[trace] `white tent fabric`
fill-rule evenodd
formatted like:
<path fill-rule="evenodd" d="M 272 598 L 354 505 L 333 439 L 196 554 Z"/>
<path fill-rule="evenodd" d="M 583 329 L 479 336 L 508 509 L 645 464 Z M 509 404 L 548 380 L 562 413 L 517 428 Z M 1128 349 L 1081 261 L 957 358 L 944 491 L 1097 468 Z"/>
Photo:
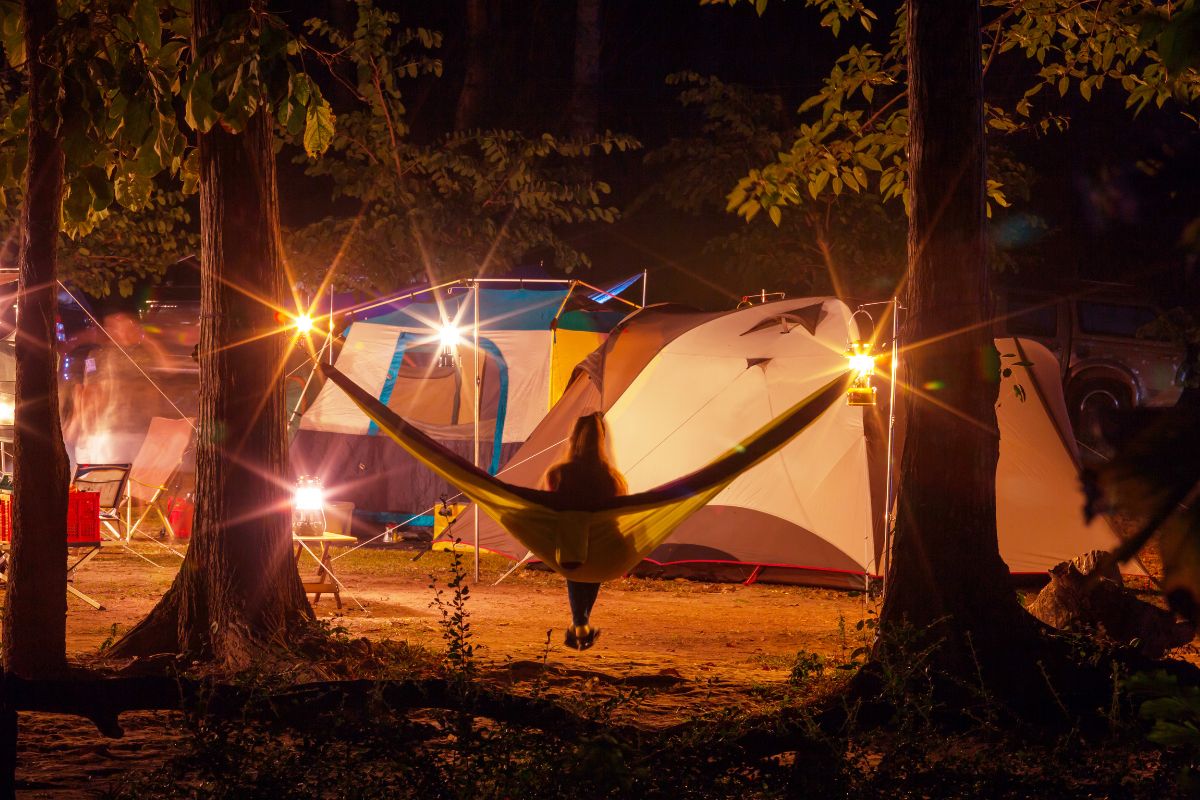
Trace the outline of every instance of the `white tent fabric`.
<path fill-rule="evenodd" d="M 793 326 L 786 335 L 781 324 L 750 331 L 779 312 L 768 305 L 722 317 L 685 333 L 662 350 L 607 412 L 617 467 L 626 475 L 631 491 L 640 491 L 679 476 L 688 466 L 710 461 L 801 398 L 810 395 L 845 368 L 845 351 L 854 325 L 844 304 L 830 304 L 814 335 Z M 869 470 L 861 409 L 840 404 L 829 410 L 800 437 L 768 460 L 743 475 L 713 500 L 709 507 L 733 507 L 768 512 L 831 543 L 861 567 L 872 535 Z M 757 539 L 745 530 L 737 552 L 756 563 L 775 563 L 781 555 L 767 537 Z M 748 367 L 749 360 L 763 361 Z"/>
<path fill-rule="evenodd" d="M 630 346 L 621 351 L 621 337 L 637 328 L 671 324 L 650 310 L 627 319 L 593 357 L 598 366 L 578 373 L 562 399 L 513 458 L 505 480 L 535 487 L 544 469 L 563 455 L 561 447 L 547 446 L 565 438 L 575 417 L 602 409 L 610 426 L 613 458 L 634 492 L 660 484 L 702 465 L 845 368 L 845 351 L 857 333 L 850 310 L 834 297 L 784 300 L 701 320 L 673 338 L 644 336 L 637 341 L 656 341 L 657 352 L 630 355 Z M 720 565 L 753 569 L 772 579 L 851 586 L 880 571 L 886 424 L 878 410 L 839 404 L 773 457 L 744 474 L 684 524 L 647 561 L 666 574 L 717 574 Z M 1075 451 L 1053 355 L 1032 341 L 997 340 L 1008 375 L 1002 378 L 997 411 L 1001 441 L 997 477 L 999 542 L 1002 556 L 1013 573 L 1036 573 L 1091 549 L 1113 549 L 1118 537 L 1104 518 L 1085 525 Z M 480 541 L 487 548 L 519 559 L 526 552 L 497 525 L 481 522 Z M 637 370 L 623 391 L 603 385 L 607 375 L 622 374 Z M 467 519 L 455 535 L 472 539 Z M 798 324 L 796 315 L 808 311 L 810 325 Z M 887 395 L 886 376 L 879 376 L 880 396 Z"/>
<path fill-rule="evenodd" d="M 1002 380 L 997 407 L 1001 444 L 997 475 L 997 523 L 1000 533 L 1001 555 L 1013 573 L 1040 573 L 1057 563 L 1092 549 L 1112 550 L 1117 538 L 1106 519 L 1097 517 L 1089 526 L 1082 518 L 1083 495 L 1079 481 L 1075 441 L 1062 422 L 1068 419 L 1053 354 L 1041 344 L 1029 340 L 997 339 L 1003 366 L 1014 371 Z M 1022 369 L 1011 364 L 1032 361 L 1032 367 Z M 1128 566 L 1131 571 L 1139 570 L 1136 563 Z"/>
<path fill-rule="evenodd" d="M 359 323 L 351 326 L 342 350 L 337 360 L 337 367 L 351 380 L 377 397 L 382 393 L 401 330 L 392 326 Z M 330 385 L 325 385 L 301 420 L 301 429 L 344 434 L 367 435 L 370 421 L 347 396 Z"/>
<path fill-rule="evenodd" d="M 550 405 L 550 374 L 553 333 L 548 330 L 500 330 L 486 332 L 485 338 L 497 347 L 505 359 L 508 370 L 508 399 L 503 436 L 504 442 L 522 442 L 544 417 Z M 470 354 L 464 354 L 464 358 L 470 363 Z"/>
<path fill-rule="evenodd" d="M 553 334 L 549 331 L 488 331 L 482 337 L 497 348 L 504 360 L 507 372 L 506 414 L 502 434 L 503 443 L 521 442 L 545 415 L 549 404 L 550 360 Z M 428 330 L 364 322 L 350 326 L 345 345 L 336 362 L 337 368 L 358 385 L 378 397 L 384 389 L 401 334 L 410 334 L 411 346 L 436 342 L 438 338 Z M 301 430 L 364 435 L 369 434 L 370 420 L 333 384 L 325 384 L 301 421 Z M 470 341 L 460 344 L 459 354 L 467 374 L 471 368 Z"/>

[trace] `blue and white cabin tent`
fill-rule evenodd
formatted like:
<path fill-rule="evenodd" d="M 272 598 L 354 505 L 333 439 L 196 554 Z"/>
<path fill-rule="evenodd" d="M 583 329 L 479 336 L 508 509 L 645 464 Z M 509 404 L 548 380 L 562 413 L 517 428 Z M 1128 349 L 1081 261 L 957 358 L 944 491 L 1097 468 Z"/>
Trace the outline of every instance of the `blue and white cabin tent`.
<path fill-rule="evenodd" d="M 469 460 L 473 452 L 476 355 L 480 377 L 480 466 L 496 474 L 563 393 L 576 365 L 600 344 L 629 308 L 621 303 L 596 304 L 584 290 L 555 285 L 546 289 L 479 289 L 479 353 L 473 351 L 474 291 L 460 286 L 432 298 L 350 325 L 336 367 L 403 417 Z M 325 384 L 304 414 L 290 449 L 293 473 L 321 476 L 328 500 L 354 502 L 356 509 L 401 522 L 410 515 L 428 515 L 442 496 L 457 493 L 394 444 L 333 384 Z M 461 333 L 452 367 L 440 357 L 445 349 L 440 332 L 449 323 Z"/>

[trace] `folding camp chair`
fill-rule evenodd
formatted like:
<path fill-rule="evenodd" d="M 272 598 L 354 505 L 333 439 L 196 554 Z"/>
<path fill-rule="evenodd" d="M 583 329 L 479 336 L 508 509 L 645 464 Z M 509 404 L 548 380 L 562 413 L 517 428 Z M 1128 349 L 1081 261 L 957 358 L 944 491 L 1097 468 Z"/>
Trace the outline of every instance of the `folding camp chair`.
<path fill-rule="evenodd" d="M 81 491 L 91 491 L 99 494 L 100 524 L 111 538 L 118 541 L 124 539 L 121 530 L 120 506 L 124 497 L 131 464 L 81 464 L 77 466 L 73 482 L 74 487 Z"/>
<path fill-rule="evenodd" d="M 125 495 L 125 540 L 130 540 L 142 527 L 153 513 L 173 539 L 174 531 L 164 506 L 167 484 L 182 462 L 190 444 L 194 430 L 190 419 L 170 419 L 155 417 L 151 422 L 145 438 L 130 468 Z M 140 507 L 140 514 L 134 519 L 134 502 Z M 179 551 L 164 545 L 178 556 L 183 557 Z"/>
<path fill-rule="evenodd" d="M 100 532 L 129 551 L 156 567 L 163 567 L 129 547 L 122 531 L 124 521 L 121 516 L 131 464 L 78 464 L 72 484 L 77 491 L 97 493 L 98 497 Z"/>
<path fill-rule="evenodd" d="M 98 522 L 98 493 L 91 491 L 75 491 L 71 493 L 68 510 L 67 543 L 68 549 L 83 549 L 83 554 L 67 567 L 67 592 L 102 612 L 104 608 L 98 601 L 79 590 L 73 584 L 75 573 L 100 553 L 103 539 Z"/>
<path fill-rule="evenodd" d="M 101 603 L 78 589 L 72 584 L 76 573 L 100 553 L 103 541 L 99 523 L 98 492 L 90 491 L 72 491 L 69 496 L 66 532 L 66 543 L 68 550 L 83 550 L 83 554 L 67 566 L 67 592 L 81 600 L 97 610 L 105 610 Z M 6 547 L 12 536 L 12 516 L 11 497 L 0 498 L 0 539 Z M 6 549 L 0 556 L 0 583 L 7 583 L 7 570 L 9 562 L 9 554 Z"/>

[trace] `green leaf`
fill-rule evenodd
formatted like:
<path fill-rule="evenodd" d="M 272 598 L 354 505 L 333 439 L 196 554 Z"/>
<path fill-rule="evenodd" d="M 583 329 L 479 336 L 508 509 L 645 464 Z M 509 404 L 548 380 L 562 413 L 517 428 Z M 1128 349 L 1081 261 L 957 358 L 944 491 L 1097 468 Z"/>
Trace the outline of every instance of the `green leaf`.
<path fill-rule="evenodd" d="M 196 192 L 198 188 L 200 178 L 199 173 L 198 149 L 192 148 L 184 159 L 181 166 L 182 190 L 185 195 L 190 195 Z"/>
<path fill-rule="evenodd" d="M 103 211 L 110 206 L 114 198 L 114 190 L 104 170 L 99 167 L 94 166 L 84 169 L 83 174 L 89 185 L 93 198 L 92 207 L 93 211 Z"/>
<path fill-rule="evenodd" d="M 217 119 L 217 114 L 212 105 L 213 95 L 213 87 L 210 75 L 205 72 L 198 72 L 194 78 L 188 91 L 185 106 L 185 121 L 194 130 L 201 133 L 208 132 Z"/>
<path fill-rule="evenodd" d="M 146 45 L 150 53 L 156 53 L 161 45 L 162 28 L 156 0 L 135 0 L 132 10 L 132 20 L 142 43 Z"/>
<path fill-rule="evenodd" d="M 322 99 L 318 104 L 310 105 L 307 111 L 305 129 L 303 139 L 304 148 L 309 156 L 313 157 L 323 154 L 328 148 L 333 139 L 334 131 L 334 116 L 331 108 L 328 103 Z"/>
<path fill-rule="evenodd" d="M 781 223 L 782 214 L 779 206 L 771 206 L 768 210 L 768 216 L 777 228 Z"/>
<path fill-rule="evenodd" d="M 19 4 L 15 2 L 5 2 L 0 7 L 0 12 L 3 16 L 0 22 L 0 42 L 3 46 L 9 65 L 15 67 L 23 65 L 26 59 L 25 54 L 24 28 L 22 12 Z"/>
<path fill-rule="evenodd" d="M 86 178 L 81 175 L 75 178 L 69 185 L 67 193 L 62 205 L 63 214 L 67 221 L 76 223 L 85 221 L 88 217 L 93 201 L 92 191 Z"/>
<path fill-rule="evenodd" d="M 307 74 L 303 73 L 298 73 L 292 76 L 289 84 L 291 97 L 295 102 L 301 106 L 307 106 L 313 94 L 311 80 Z"/>
<path fill-rule="evenodd" d="M 137 210 L 143 208 L 148 204 L 153 187 L 152 179 L 135 173 L 129 173 L 117 178 L 114 185 L 116 202 L 130 210 Z"/>

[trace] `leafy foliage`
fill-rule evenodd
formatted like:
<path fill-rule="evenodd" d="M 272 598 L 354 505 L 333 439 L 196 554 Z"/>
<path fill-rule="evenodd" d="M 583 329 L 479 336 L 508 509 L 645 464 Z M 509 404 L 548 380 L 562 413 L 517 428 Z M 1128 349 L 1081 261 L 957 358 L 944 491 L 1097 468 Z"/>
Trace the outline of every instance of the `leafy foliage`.
<path fill-rule="evenodd" d="M 1194 791 L 1200 787 L 1200 687 L 1181 684 L 1177 676 L 1167 674 L 1163 669 L 1149 673 L 1138 673 L 1127 679 L 1125 687 L 1133 696 L 1143 698 L 1138 710 L 1141 718 L 1153 724 L 1148 736 L 1149 740 L 1165 748 L 1174 748 L 1185 753 L 1191 762 L 1180 769 L 1178 784 L 1183 791 Z"/>
<path fill-rule="evenodd" d="M 1097 469 L 1085 472 L 1084 479 L 1089 498 L 1088 515 L 1114 510 L 1140 522 L 1141 532 L 1124 543 L 1116 555 L 1123 560 L 1132 557 L 1152 535 L 1157 534 L 1164 568 L 1164 592 L 1173 609 L 1194 621 L 1200 618 L 1200 506 L 1196 502 L 1200 486 L 1200 420 L 1192 407 L 1176 407 L 1167 409 L 1145 409 L 1123 415 L 1106 427 L 1105 436 L 1116 448 L 1115 456 Z"/>
<path fill-rule="evenodd" d="M 720 261 L 726 281 L 735 285 L 783 286 L 810 293 L 834 291 L 845 296 L 869 297 L 890 295 L 905 267 L 906 223 L 902 209 L 877 192 L 856 190 L 823 191 L 833 179 L 827 171 L 794 212 L 784 216 L 780 206 L 747 206 L 741 216 L 752 224 L 725 226 L 708 241 L 705 251 Z M 744 176 L 762 174 L 758 169 L 804 129 L 793 124 L 778 95 L 759 92 L 709 76 L 686 72 L 668 76 L 668 84 L 680 86 L 680 104 L 695 110 L 700 120 L 693 135 L 675 138 L 647 155 L 646 162 L 660 173 L 644 202 L 659 200 L 685 213 L 715 218 L 722 212 L 740 208 L 733 201 L 740 197 L 736 189 L 727 204 L 722 197 L 744 180 Z M 992 144 L 988 170 L 1006 186 L 1009 197 L 1029 199 L 1033 173 L 999 144 Z M 993 239 L 992 265 L 998 269 L 1018 269 L 1022 265 L 1008 249 L 1002 235 Z M 1002 215 L 995 222 L 1008 222 Z"/>
<path fill-rule="evenodd" d="M 328 140 L 329 153 L 320 160 L 305 159 L 308 175 L 331 180 L 336 198 L 350 198 L 358 208 L 354 218 L 331 217 L 293 232 L 288 241 L 290 259 L 300 274 L 317 278 L 332 264 L 340 265 L 337 279 L 342 285 L 387 288 L 427 275 L 442 278 L 507 270 L 532 255 L 549 259 L 569 272 L 589 265 L 588 259 L 559 233 L 562 226 L 616 220 L 618 210 L 604 201 L 611 188 L 584 168 L 590 157 L 639 147 L 633 138 L 607 132 L 593 139 L 562 139 L 549 134 L 530 136 L 509 130 L 474 130 L 449 133 L 422 144 L 408 126 L 401 84 L 415 79 L 434 80 L 442 74 L 442 63 L 435 55 L 442 38 L 435 30 L 402 28 L 399 17 L 360 0 L 355 28 L 346 32 L 316 18 L 306 24 L 312 37 L 325 43 L 326 51 L 313 50 L 352 98 L 354 104 L 339 112 L 337 129 Z M 297 142 L 299 125 L 289 124 L 285 129 Z"/>
<path fill-rule="evenodd" d="M 125 210 L 120 213 L 102 212 L 86 235 L 63 240 L 60 253 L 59 266 L 61 277 L 94 297 L 107 295 L 115 289 L 122 296 L 130 296 L 137 280 L 159 276 L 166 266 L 196 251 L 198 238 L 191 228 L 192 215 L 181 192 L 155 189 L 146 204 L 136 210 Z"/>
<path fill-rule="evenodd" d="M 289 120 L 293 113 L 305 120 L 301 130 L 312 154 L 324 151 L 332 135 L 333 117 L 330 107 L 294 59 L 305 45 L 275 17 L 261 12 L 229 15 L 216 33 L 199 44 L 199 59 L 191 46 L 191 0 L 57 0 L 58 22 L 39 56 L 57 67 L 49 73 L 57 103 L 40 123 L 59 136 L 65 160 L 62 218 L 67 274 L 91 293 L 129 292 L 135 279 L 159 272 L 193 242 L 183 198 L 196 190 L 199 164 L 192 136 L 217 124 L 236 133 L 260 107 Z M 16 73 L 26 61 L 20 3 L 13 0 L 0 1 L 0 39 L 7 64 L 15 70 L 0 79 L 0 198 L 7 210 L 19 207 L 23 189 L 29 99 Z M 182 183 L 181 189 L 165 189 L 172 180 Z"/>
<path fill-rule="evenodd" d="M 984 44 L 981 56 L 984 74 L 1005 69 L 1025 86 L 1009 96 L 994 92 L 985 99 L 986 126 L 991 136 L 1040 135 L 1065 127 L 1069 121 L 1053 99 L 1075 91 L 1086 101 L 1109 84 L 1125 92 L 1126 106 L 1136 111 L 1174 101 L 1190 119 L 1195 119 L 1188 107 L 1200 97 L 1200 73 L 1174 54 L 1182 26 L 1143 27 L 1148 17 L 1161 18 L 1164 10 L 1153 0 L 1101 0 L 1084 4 L 1072 0 L 984 0 Z M 906 14 L 901 9 L 884 43 L 873 32 L 878 16 L 861 0 L 804 0 L 804 4 L 822 14 L 820 24 L 836 36 L 859 27 L 862 33 L 835 62 L 821 89 L 799 106 L 802 120 L 794 140 L 772 161 L 746 174 L 729 195 L 729 208 L 748 220 L 764 210 L 806 205 L 826 195 L 870 191 L 909 204 L 905 148 L 908 126 L 906 87 Z M 1004 184 L 995 175 L 987 182 L 988 211 L 1009 205 Z M 1170 37 L 1173 68 L 1151 47 Z M 1179 5 L 1179 13 L 1194 14 L 1194 0 Z M 740 0 L 701 0 L 736 5 Z M 766 4 L 758 0 L 759 13 Z"/>
<path fill-rule="evenodd" d="M 760 205 L 742 214 L 751 225 L 730 226 L 707 241 L 706 252 L 720 260 L 726 283 L 745 286 L 783 286 L 814 293 L 833 290 L 847 295 L 887 293 L 903 269 L 905 232 L 903 216 L 884 205 L 875 195 L 856 194 L 839 197 L 827 194 L 784 217 L 779 206 L 767 207 L 767 214 L 759 217 Z M 680 86 L 680 104 L 695 109 L 701 121 L 693 135 L 675 138 L 647 155 L 646 162 L 661 173 L 646 200 L 659 200 L 687 214 L 716 216 L 728 208 L 722 197 L 746 174 L 773 157 L 797 134 L 778 96 L 727 83 L 715 77 L 686 72 L 668 76 L 668 84 Z"/>

